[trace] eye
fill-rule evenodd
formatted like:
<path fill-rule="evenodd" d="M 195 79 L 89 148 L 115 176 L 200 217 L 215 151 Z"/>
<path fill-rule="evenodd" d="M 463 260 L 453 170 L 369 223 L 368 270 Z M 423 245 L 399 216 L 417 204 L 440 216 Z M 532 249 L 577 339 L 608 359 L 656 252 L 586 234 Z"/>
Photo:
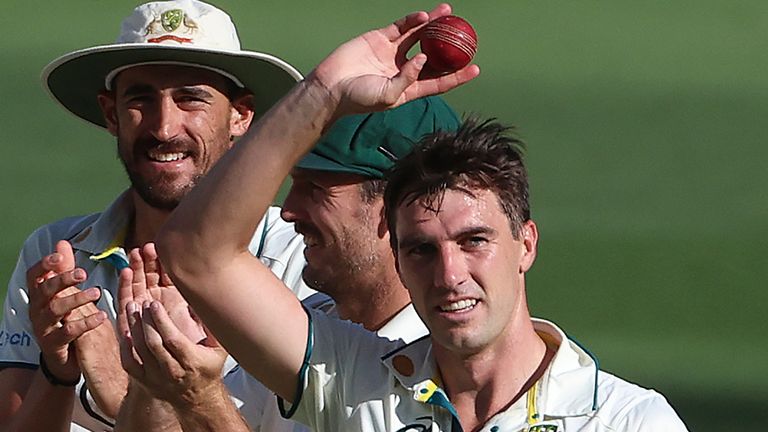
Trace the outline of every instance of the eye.
<path fill-rule="evenodd" d="M 431 244 L 427 243 L 421 243 L 410 248 L 406 251 L 409 256 L 418 257 L 422 257 L 432 255 L 436 250 L 435 246 Z"/>
<path fill-rule="evenodd" d="M 461 244 L 462 248 L 468 249 L 472 249 L 479 248 L 484 246 L 488 243 L 488 239 L 482 236 L 471 236 L 464 240 Z"/>
<path fill-rule="evenodd" d="M 124 102 L 127 107 L 133 107 L 145 105 L 152 102 L 152 99 L 150 95 L 143 94 L 134 95 L 126 98 Z"/>
<path fill-rule="evenodd" d="M 208 105 L 208 102 L 206 100 L 190 95 L 186 95 L 184 96 L 178 97 L 174 100 L 180 107 L 187 108 L 197 108 L 202 107 Z"/>

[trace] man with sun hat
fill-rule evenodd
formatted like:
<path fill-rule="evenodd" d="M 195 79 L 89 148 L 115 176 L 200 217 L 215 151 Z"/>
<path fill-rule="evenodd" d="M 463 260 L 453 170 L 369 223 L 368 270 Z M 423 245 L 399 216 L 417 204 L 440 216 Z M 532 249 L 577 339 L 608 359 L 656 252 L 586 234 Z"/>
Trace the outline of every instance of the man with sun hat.
<path fill-rule="evenodd" d="M 117 138 L 117 152 L 132 185 L 103 212 L 80 217 L 70 217 L 39 228 L 26 241 L 8 287 L 0 330 L 0 426 L 16 430 L 108 430 L 126 392 L 127 376 L 121 367 L 113 326 L 117 307 L 118 272 L 128 265 L 129 250 L 152 240 L 160 226 L 186 193 L 248 129 L 250 125 L 302 77 L 291 65 L 272 55 L 241 49 L 235 27 L 227 13 L 198 0 L 174 0 L 142 4 L 124 21 L 116 43 L 78 50 L 58 58 L 42 70 L 43 86 L 54 99 L 75 116 L 104 129 Z M 311 293 L 301 280 L 303 242 L 288 223 L 281 220 L 278 208 L 272 208 L 261 221 L 255 221 L 250 250 L 302 298 Z M 180 310 L 187 308 L 181 297 L 172 299 Z"/>

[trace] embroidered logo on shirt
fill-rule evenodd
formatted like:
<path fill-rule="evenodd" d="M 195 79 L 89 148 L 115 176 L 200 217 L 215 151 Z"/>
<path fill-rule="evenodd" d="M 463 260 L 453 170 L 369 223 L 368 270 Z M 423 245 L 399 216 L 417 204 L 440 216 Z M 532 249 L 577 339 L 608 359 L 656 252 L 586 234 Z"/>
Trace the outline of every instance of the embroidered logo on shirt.
<path fill-rule="evenodd" d="M 556 422 L 548 422 L 546 423 L 539 423 L 532 425 L 528 428 L 528 432 L 557 432 L 559 429 L 559 424 Z"/>

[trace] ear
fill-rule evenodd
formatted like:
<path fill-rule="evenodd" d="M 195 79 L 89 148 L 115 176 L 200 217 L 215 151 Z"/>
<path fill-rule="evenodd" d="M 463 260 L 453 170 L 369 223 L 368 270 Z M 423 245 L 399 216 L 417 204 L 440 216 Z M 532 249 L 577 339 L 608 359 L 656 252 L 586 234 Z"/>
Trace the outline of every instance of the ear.
<path fill-rule="evenodd" d="M 97 101 L 101 110 L 106 123 L 107 129 L 113 136 L 117 136 L 118 130 L 118 123 L 116 109 L 116 102 L 114 92 L 103 90 L 97 95 Z"/>
<path fill-rule="evenodd" d="M 236 98 L 231 102 L 230 131 L 230 135 L 234 137 L 239 137 L 245 134 L 250 126 L 254 118 L 253 101 L 253 95 L 249 93 Z"/>
<path fill-rule="evenodd" d="M 379 206 L 378 213 L 378 217 L 377 230 L 379 238 L 385 239 L 389 244 L 389 232 L 385 213 L 385 209 L 383 201 L 383 197 L 378 197 L 376 200 L 376 205 Z"/>
<path fill-rule="evenodd" d="M 537 253 L 538 233 L 536 225 L 532 220 L 528 220 L 522 225 L 520 235 L 522 239 L 523 253 L 520 260 L 519 273 L 526 273 L 532 266 L 535 260 Z"/>

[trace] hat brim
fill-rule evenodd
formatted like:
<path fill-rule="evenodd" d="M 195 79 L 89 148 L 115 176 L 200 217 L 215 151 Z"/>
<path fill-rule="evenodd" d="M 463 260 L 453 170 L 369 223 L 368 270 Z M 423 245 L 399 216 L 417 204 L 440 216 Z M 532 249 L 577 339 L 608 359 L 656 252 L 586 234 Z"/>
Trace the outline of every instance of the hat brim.
<path fill-rule="evenodd" d="M 339 172 L 355 174 L 372 178 L 380 178 L 382 177 L 369 168 L 356 166 L 345 165 L 312 152 L 308 152 L 295 166 L 297 168 L 319 171 Z"/>
<path fill-rule="evenodd" d="M 238 78 L 254 95 L 254 110 L 257 118 L 263 114 L 295 85 L 302 77 L 301 73 L 283 60 L 268 54 L 249 51 L 230 51 L 190 47 L 142 43 L 105 45 L 72 52 L 53 61 L 43 69 L 41 78 L 44 87 L 51 96 L 73 114 L 100 127 L 107 127 L 97 101 L 97 94 L 105 88 L 105 77 L 115 69 L 141 63 L 179 62 L 222 70 Z"/>

